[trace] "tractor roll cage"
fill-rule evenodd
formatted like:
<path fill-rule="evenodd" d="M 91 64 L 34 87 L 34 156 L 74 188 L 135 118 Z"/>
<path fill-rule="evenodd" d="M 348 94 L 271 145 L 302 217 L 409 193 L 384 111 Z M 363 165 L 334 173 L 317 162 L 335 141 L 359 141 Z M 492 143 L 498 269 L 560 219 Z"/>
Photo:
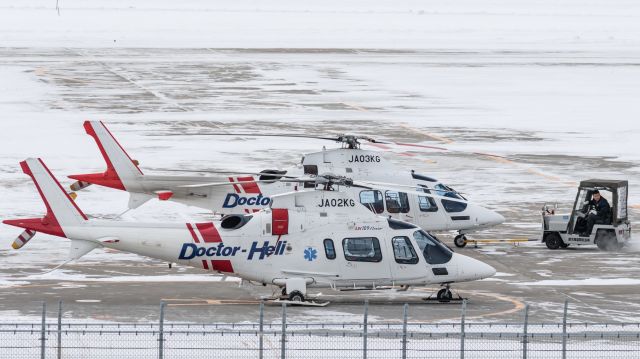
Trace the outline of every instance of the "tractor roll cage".
<path fill-rule="evenodd" d="M 612 204 L 610 202 L 612 214 L 612 224 L 615 225 L 626 221 L 628 216 L 627 213 L 628 186 L 628 181 L 624 180 L 609 180 L 592 179 L 581 181 L 576 196 L 572 210 L 570 220 L 568 224 L 568 232 L 572 234 L 575 221 L 575 212 L 579 207 L 577 206 L 580 199 L 580 195 L 583 190 L 589 191 L 586 198 L 588 201 L 591 194 L 594 190 L 605 190 L 612 193 Z"/>

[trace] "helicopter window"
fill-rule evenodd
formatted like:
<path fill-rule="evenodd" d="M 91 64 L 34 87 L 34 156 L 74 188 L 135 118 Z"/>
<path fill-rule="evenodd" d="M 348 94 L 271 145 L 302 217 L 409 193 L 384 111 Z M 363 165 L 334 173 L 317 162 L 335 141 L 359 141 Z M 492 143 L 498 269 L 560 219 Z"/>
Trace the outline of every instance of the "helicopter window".
<path fill-rule="evenodd" d="M 438 206 L 437 206 L 435 201 L 432 197 L 422 196 L 418 196 L 418 202 L 420 210 L 420 211 L 425 212 L 437 212 L 438 210 Z"/>
<path fill-rule="evenodd" d="M 318 173 L 318 169 L 317 165 L 303 165 L 304 173 L 304 174 L 309 175 L 317 175 Z"/>
<path fill-rule="evenodd" d="M 382 259 L 382 255 L 378 239 L 374 237 L 363 237 L 359 238 L 346 238 L 342 241 L 345 259 L 349 261 L 374 262 L 380 262 Z"/>
<path fill-rule="evenodd" d="M 444 207 L 447 212 L 461 212 L 465 210 L 467 206 L 467 203 L 455 201 L 448 200 L 446 199 L 442 199 L 441 201 Z"/>
<path fill-rule="evenodd" d="M 317 165 L 303 165 L 304 174 L 307 175 L 312 175 L 317 176 L 318 174 L 318 169 Z M 304 182 L 304 188 L 315 188 L 315 183 L 311 182 Z"/>
<path fill-rule="evenodd" d="M 360 192 L 360 202 L 366 207 L 373 212 L 379 214 L 384 211 L 384 206 L 381 192 L 376 190 L 365 190 Z"/>
<path fill-rule="evenodd" d="M 455 192 L 452 188 L 445 185 L 439 183 L 434 186 L 436 190 L 436 194 L 440 196 L 449 197 L 451 198 L 462 199 L 464 200 L 464 198 Z"/>
<path fill-rule="evenodd" d="M 417 230 L 413 235 L 428 264 L 443 264 L 448 262 L 451 258 L 453 254 L 451 250 L 427 233 L 421 230 Z"/>
<path fill-rule="evenodd" d="M 327 259 L 331 259 L 332 260 L 336 258 L 336 254 L 333 240 L 331 239 L 324 239 L 323 244 L 324 244 L 325 252 Z"/>
<path fill-rule="evenodd" d="M 392 242 L 395 259 L 397 263 L 406 264 L 414 264 L 418 263 L 418 257 L 408 237 L 393 237 Z"/>
<path fill-rule="evenodd" d="M 385 191 L 385 200 L 388 213 L 408 213 L 410 208 L 409 207 L 409 203 L 407 194 L 403 192 L 389 191 Z"/>

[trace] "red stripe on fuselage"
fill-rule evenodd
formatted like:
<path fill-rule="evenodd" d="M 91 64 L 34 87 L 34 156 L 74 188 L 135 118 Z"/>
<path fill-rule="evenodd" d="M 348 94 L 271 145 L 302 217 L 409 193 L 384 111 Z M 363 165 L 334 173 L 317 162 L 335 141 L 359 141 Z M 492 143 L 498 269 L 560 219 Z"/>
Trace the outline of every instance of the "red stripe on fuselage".
<path fill-rule="evenodd" d="M 238 177 L 237 179 L 240 184 L 246 193 L 261 193 L 261 192 L 257 183 L 255 182 L 251 182 L 249 181 L 254 181 L 254 177 Z"/>
<path fill-rule="evenodd" d="M 230 260 L 211 260 L 212 264 L 213 270 L 229 273 L 234 273 L 232 264 Z"/>
<path fill-rule="evenodd" d="M 204 269 L 207 270 L 209 270 L 209 266 L 207 260 L 202 260 L 202 264 Z"/>
<path fill-rule="evenodd" d="M 233 177 L 229 177 L 229 181 L 233 184 L 234 191 L 237 193 L 241 193 L 240 188 L 237 184 L 234 183 L 235 181 Z"/>
<path fill-rule="evenodd" d="M 191 234 L 193 239 L 195 243 L 200 243 L 200 242 L 191 224 L 189 223 L 186 224 L 186 225 Z"/>
<path fill-rule="evenodd" d="M 212 243 L 223 242 L 216 228 L 210 221 L 206 223 L 197 223 L 195 224 L 203 239 L 205 243 Z"/>

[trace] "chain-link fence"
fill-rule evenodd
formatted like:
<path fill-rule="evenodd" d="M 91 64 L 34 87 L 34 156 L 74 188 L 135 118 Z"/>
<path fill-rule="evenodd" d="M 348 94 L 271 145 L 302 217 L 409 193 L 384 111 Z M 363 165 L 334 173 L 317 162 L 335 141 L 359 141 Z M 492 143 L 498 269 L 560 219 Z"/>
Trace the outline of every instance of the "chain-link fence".
<path fill-rule="evenodd" d="M 465 321 L 466 307 L 464 303 L 460 321 L 455 323 L 412 323 L 407 320 L 409 307 L 405 304 L 401 324 L 368 323 L 368 306 L 365 302 L 363 320 L 359 323 L 329 324 L 320 322 L 290 323 L 286 320 L 287 307 L 283 305 L 281 323 L 264 323 L 264 305 L 260 304 L 260 315 L 256 323 L 220 323 L 208 324 L 164 323 L 165 305 L 160 305 L 160 321 L 152 324 L 115 323 L 63 323 L 62 318 L 62 306 L 59 307 L 57 321 L 46 318 L 44 304 L 42 320 L 37 323 L 0 323 L 0 358 L 150 358 L 168 359 L 172 358 L 219 358 L 230 359 L 265 358 L 463 358 L 640 358 L 640 323 L 567 323 L 567 302 L 563 321 L 559 323 L 529 323 L 527 306 L 522 323 L 474 323 Z"/>

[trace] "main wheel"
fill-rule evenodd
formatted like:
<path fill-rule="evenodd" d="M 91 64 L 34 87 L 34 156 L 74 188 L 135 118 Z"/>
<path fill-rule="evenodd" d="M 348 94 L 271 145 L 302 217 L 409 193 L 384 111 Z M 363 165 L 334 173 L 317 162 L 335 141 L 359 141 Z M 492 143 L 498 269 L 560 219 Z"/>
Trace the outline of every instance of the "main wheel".
<path fill-rule="evenodd" d="M 441 302 L 449 302 L 453 297 L 452 293 L 451 293 L 450 289 L 446 288 L 441 288 L 437 293 L 437 299 Z"/>
<path fill-rule="evenodd" d="M 454 238 L 454 243 L 456 247 L 462 248 L 466 246 L 466 237 L 464 234 L 460 234 Z"/>
<path fill-rule="evenodd" d="M 294 291 L 290 293 L 288 297 L 290 301 L 299 302 L 303 302 L 305 298 L 304 299 L 304 295 L 300 292 L 298 291 Z"/>
<path fill-rule="evenodd" d="M 557 233 L 551 233 L 546 236 L 546 238 L 545 243 L 548 249 L 556 250 L 557 249 L 564 245 L 564 243 L 562 240 L 561 236 Z"/>
<path fill-rule="evenodd" d="M 610 231 L 606 230 L 599 230 L 596 235 L 596 243 L 597 247 L 601 250 L 608 251 L 613 251 L 619 249 L 620 247 L 617 242 L 616 235 Z"/>

